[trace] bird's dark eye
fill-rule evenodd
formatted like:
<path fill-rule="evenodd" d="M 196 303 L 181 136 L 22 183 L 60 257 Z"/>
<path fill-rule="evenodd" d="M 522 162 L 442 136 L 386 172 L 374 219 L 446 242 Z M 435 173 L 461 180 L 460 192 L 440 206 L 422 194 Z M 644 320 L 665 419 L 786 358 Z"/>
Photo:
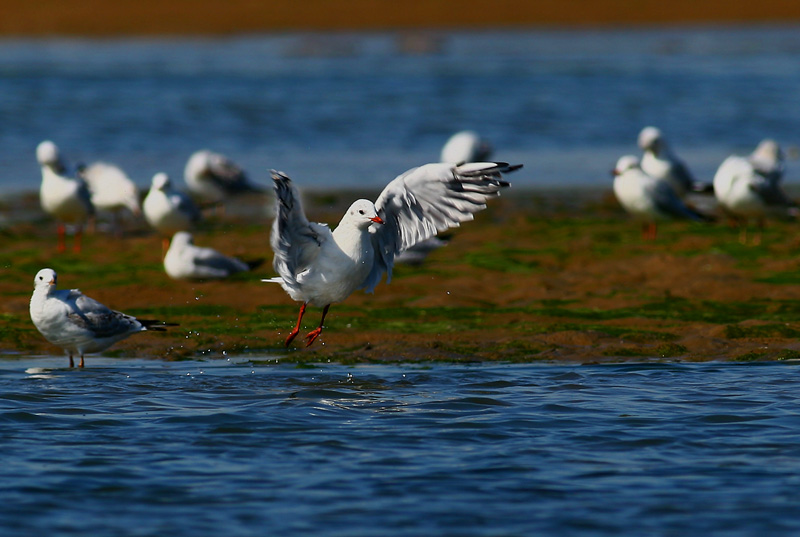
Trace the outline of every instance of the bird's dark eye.
<path fill-rule="evenodd" d="M 359 214 L 363 215 L 364 213 L 364 211 L 363 210 L 359 210 Z"/>

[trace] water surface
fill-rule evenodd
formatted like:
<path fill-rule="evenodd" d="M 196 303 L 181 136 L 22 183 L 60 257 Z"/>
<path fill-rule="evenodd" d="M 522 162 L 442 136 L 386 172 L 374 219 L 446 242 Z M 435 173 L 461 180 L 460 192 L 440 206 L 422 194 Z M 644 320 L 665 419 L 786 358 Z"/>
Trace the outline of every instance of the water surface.
<path fill-rule="evenodd" d="M 6 535 L 387 535 L 796 535 L 800 528 L 796 494 L 800 483 L 800 373 L 796 364 L 544 365 L 481 365 L 323 366 L 303 368 L 244 357 L 208 362 L 171 362 L 91 358 L 85 371 L 64 369 L 64 358 L 23 358 L 0 361 L 0 450 L 3 454 L 3 486 L 0 490 L 0 524 Z"/>
<path fill-rule="evenodd" d="M 720 162 L 732 152 L 750 152 L 763 137 L 773 137 L 787 146 L 796 145 L 800 111 L 800 32 L 797 26 L 743 27 L 598 30 L 539 30 L 420 33 L 417 37 L 394 33 L 280 34 L 218 38 L 144 39 L 0 39 L 0 192 L 36 189 L 40 180 L 33 149 L 42 139 L 54 139 L 71 162 L 107 160 L 120 164 L 139 184 L 148 185 L 153 174 L 164 170 L 179 182 L 190 153 L 205 146 L 224 152 L 241 163 L 257 180 L 268 182 L 268 168 L 282 169 L 306 186 L 378 188 L 407 168 L 438 159 L 440 148 L 450 134 L 465 127 L 478 130 L 496 146 L 495 158 L 527 164 L 515 179 L 521 186 L 610 185 L 609 171 L 620 154 L 638 152 L 635 142 L 639 130 L 650 123 L 661 127 L 696 174 L 709 181 Z M 791 164 L 786 179 L 797 177 Z"/>

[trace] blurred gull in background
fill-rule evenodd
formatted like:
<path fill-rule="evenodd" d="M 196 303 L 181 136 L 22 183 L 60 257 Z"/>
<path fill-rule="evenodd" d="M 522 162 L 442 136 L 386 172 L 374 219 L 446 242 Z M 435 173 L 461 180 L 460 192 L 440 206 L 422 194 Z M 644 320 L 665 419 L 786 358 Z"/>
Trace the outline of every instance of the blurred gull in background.
<path fill-rule="evenodd" d="M 765 217 L 772 216 L 794 217 L 798 215 L 796 205 L 786 194 L 780 185 L 784 171 L 783 154 L 778 143 L 770 139 L 764 139 L 750 155 L 745 157 L 733 155 L 728 157 L 720 166 L 715 174 L 713 183 L 715 195 L 722 210 L 740 226 L 740 242 L 747 243 L 747 223 L 749 219 L 757 220 L 758 232 L 754 238 L 754 244 L 760 244 Z"/>
<path fill-rule="evenodd" d="M 492 152 L 492 148 L 490 144 L 479 136 L 475 131 L 469 130 L 465 130 L 453 134 L 443 146 L 440 157 L 440 162 L 459 164 L 470 162 L 480 162 L 488 160 L 491 156 Z"/>
<path fill-rule="evenodd" d="M 643 171 L 636 156 L 626 155 L 619 159 L 613 172 L 614 176 L 613 189 L 616 197 L 622 207 L 637 220 L 643 222 L 642 237 L 647 240 L 654 240 L 657 236 L 657 221 L 673 219 L 688 219 L 698 221 L 707 221 L 711 218 L 687 206 L 676 193 L 669 182 L 665 179 L 653 177 Z"/>
<path fill-rule="evenodd" d="M 249 181 L 247 174 L 235 163 L 224 155 L 207 150 L 201 150 L 192 154 L 187 162 L 184 172 L 184 179 L 191 195 L 201 203 L 206 204 L 214 204 L 221 203 L 233 196 L 246 193 L 264 193 L 266 189 Z"/>
<path fill-rule="evenodd" d="M 74 224 L 76 228 L 73 249 L 76 253 L 81 251 L 81 242 L 83 226 L 88 218 L 95 213 L 91 200 L 90 193 L 85 182 L 80 178 L 69 177 L 57 146 L 53 142 L 46 140 L 37 145 L 36 156 L 41 167 L 42 179 L 40 190 L 40 201 L 42 209 L 57 220 L 58 244 L 58 252 L 66 251 L 65 237 L 66 233 L 65 224 Z"/>
<path fill-rule="evenodd" d="M 199 210 L 189 196 L 172 188 L 171 181 L 166 173 L 160 172 L 154 175 L 150 189 L 142 204 L 144 216 L 150 226 L 159 232 L 163 238 L 162 246 L 164 254 L 168 247 L 169 237 L 180 231 L 187 231 L 193 229 L 201 217 Z"/>
<path fill-rule="evenodd" d="M 690 172 L 686 165 L 673 153 L 661 131 L 655 127 L 649 126 L 642 129 L 638 137 L 638 145 L 644 151 L 640 166 L 643 171 L 654 178 L 666 180 L 672 186 L 679 197 L 683 198 L 690 192 L 710 192 L 711 188 L 709 184 L 705 184 L 697 181 Z"/>
<path fill-rule="evenodd" d="M 91 194 L 91 200 L 98 212 L 110 213 L 112 217 L 112 228 L 117 233 L 121 231 L 121 214 L 126 208 L 135 216 L 141 215 L 141 208 L 139 198 L 139 190 L 132 180 L 127 176 L 123 170 L 116 165 L 104 162 L 97 162 L 87 166 L 79 166 L 78 173 L 86 182 Z"/>
<path fill-rule="evenodd" d="M 248 262 L 232 257 L 227 256 L 211 248 L 194 246 L 192 234 L 181 230 L 174 235 L 164 259 L 164 267 L 167 274 L 174 279 L 223 279 L 240 272 L 246 272 L 260 265 L 264 260 Z"/>

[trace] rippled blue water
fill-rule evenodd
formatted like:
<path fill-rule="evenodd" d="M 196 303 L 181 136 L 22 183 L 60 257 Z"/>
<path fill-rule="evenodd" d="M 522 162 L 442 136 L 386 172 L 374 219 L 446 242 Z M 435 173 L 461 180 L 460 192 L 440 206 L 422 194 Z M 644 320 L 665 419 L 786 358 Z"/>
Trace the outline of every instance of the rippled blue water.
<path fill-rule="evenodd" d="M 85 370 L 64 370 L 62 358 L 23 358 L 0 362 L 0 451 L 3 461 L 0 520 L 4 535 L 387 535 L 497 536 L 502 535 L 797 535 L 800 528 L 797 494 L 800 483 L 800 372 L 796 364 L 605 365 L 601 366 L 529 365 L 322 366 L 309 369 L 244 360 L 173 363 L 93 358 Z"/>
<path fill-rule="evenodd" d="M 441 145 L 452 132 L 465 128 L 477 129 L 496 146 L 495 158 L 526 163 L 514 180 L 524 185 L 607 185 L 609 171 L 620 154 L 638 151 L 634 143 L 639 129 L 650 123 L 661 127 L 696 174 L 708 180 L 721 161 L 732 152 L 748 152 L 767 135 L 787 145 L 797 144 L 797 126 L 800 122 L 800 30 L 795 26 L 624 30 L 550 30 L 423 33 L 429 53 L 411 53 L 406 34 L 288 34 L 209 39 L 39 40 L 0 40 L 0 192 L 38 188 L 40 177 L 34 158 L 34 146 L 45 137 L 55 140 L 70 161 L 110 160 L 123 166 L 136 181 L 147 186 L 154 172 L 165 171 L 179 179 L 189 154 L 205 146 L 227 153 L 265 182 L 268 168 L 282 169 L 307 186 L 380 186 L 404 170 L 438 158 Z M 797 177 L 790 164 L 787 179 Z"/>

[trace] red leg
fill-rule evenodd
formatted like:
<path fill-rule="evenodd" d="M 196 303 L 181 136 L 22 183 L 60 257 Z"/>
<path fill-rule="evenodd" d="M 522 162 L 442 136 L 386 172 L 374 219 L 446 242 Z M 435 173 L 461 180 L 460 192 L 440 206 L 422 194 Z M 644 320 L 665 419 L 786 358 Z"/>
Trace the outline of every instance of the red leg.
<path fill-rule="evenodd" d="M 80 253 L 82 249 L 82 239 L 83 231 L 81 226 L 79 226 L 75 233 L 73 245 L 73 251 L 76 253 Z"/>
<path fill-rule="evenodd" d="M 65 240 L 66 231 L 65 227 L 63 223 L 58 223 L 57 228 L 58 244 L 57 249 L 60 254 L 66 251 L 66 238 Z"/>
<path fill-rule="evenodd" d="M 306 347 L 310 346 L 319 336 L 322 333 L 324 321 L 328 311 L 330 304 L 329 304 L 324 307 L 321 320 L 319 326 L 311 332 L 305 336 L 306 342 Z"/>
<path fill-rule="evenodd" d="M 292 331 L 287 338 L 285 342 L 285 346 L 288 347 L 292 341 L 298 334 L 300 329 L 300 325 L 305 312 L 306 304 L 305 302 L 301 305 L 298 318 L 297 323 L 295 327 Z"/>

